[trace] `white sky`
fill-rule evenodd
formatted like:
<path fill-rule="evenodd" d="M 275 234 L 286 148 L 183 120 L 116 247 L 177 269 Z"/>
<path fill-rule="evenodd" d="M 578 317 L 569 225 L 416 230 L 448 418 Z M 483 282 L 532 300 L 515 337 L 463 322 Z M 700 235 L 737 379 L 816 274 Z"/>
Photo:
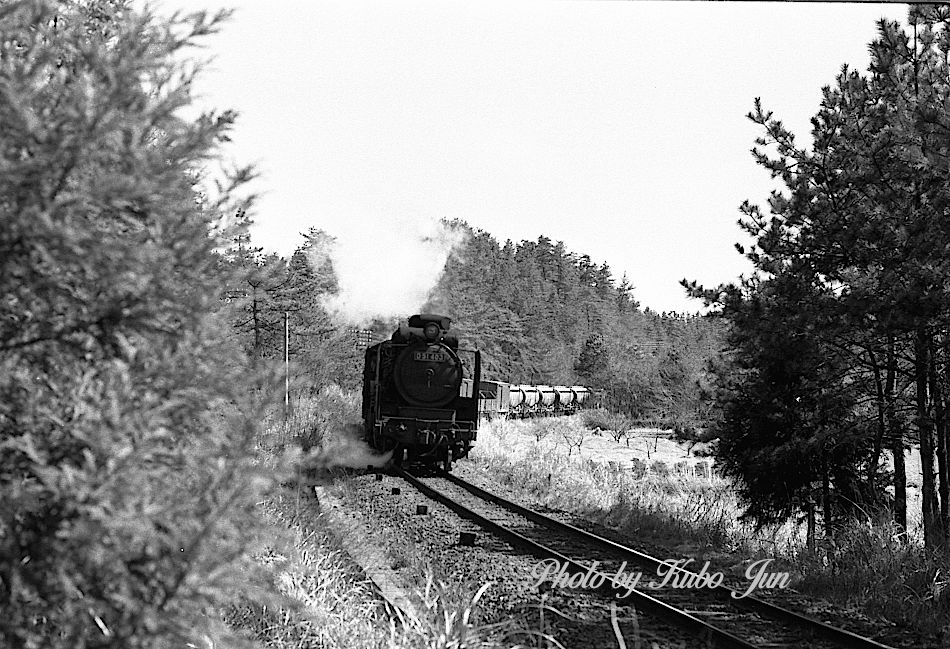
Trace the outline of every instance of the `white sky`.
<path fill-rule="evenodd" d="M 204 43 L 215 60 L 196 87 L 201 107 L 234 108 L 241 114 L 227 156 L 239 163 L 255 162 L 262 173 L 253 236 L 257 244 L 286 255 L 303 242 L 300 233 L 315 225 L 333 234 L 370 237 L 378 223 L 412 224 L 441 217 L 460 218 L 504 242 L 548 236 L 564 242 L 569 250 L 609 264 L 618 280 L 626 272 L 642 305 L 657 310 L 697 311 L 700 302 L 686 299 L 677 282 L 683 277 L 711 285 L 733 280 L 750 266 L 732 247 L 740 239 L 738 206 L 745 198 L 764 205 L 772 182 L 748 154 L 758 130 L 745 116 L 757 95 L 806 143 L 822 86 L 830 84 L 843 63 L 865 70 L 876 18 L 906 19 L 907 5 L 671 2 L 309 2 L 233 0 L 163 0 L 159 10 L 236 7 L 237 13 L 224 30 Z"/>

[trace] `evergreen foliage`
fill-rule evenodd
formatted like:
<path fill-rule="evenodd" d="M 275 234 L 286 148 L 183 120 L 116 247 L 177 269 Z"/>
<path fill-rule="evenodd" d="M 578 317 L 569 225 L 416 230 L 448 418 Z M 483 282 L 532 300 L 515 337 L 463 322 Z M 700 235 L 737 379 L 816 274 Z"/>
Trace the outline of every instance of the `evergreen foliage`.
<path fill-rule="evenodd" d="M 703 409 L 709 407 L 700 387 L 708 383 L 706 363 L 719 352 L 721 326 L 710 319 L 639 311 L 628 280 L 616 286 L 606 264 L 597 265 L 543 236 L 534 241 L 500 244 L 488 234 L 457 220 L 449 224 L 466 235 L 453 251 L 427 303 L 419 306 L 421 312 L 445 313 L 453 319 L 452 327 L 466 346 L 481 349 L 483 378 L 515 383 L 585 385 L 592 388 L 604 405 L 643 420 L 671 426 L 702 426 Z M 291 321 L 291 356 L 302 381 L 317 391 L 329 382 L 358 386 L 361 358 L 354 351 L 354 337 L 344 323 L 335 322 L 322 306 L 325 297 L 334 293 L 336 284 L 327 252 L 333 240 L 325 233 L 313 229 L 292 257 L 289 269 L 274 276 L 274 283 L 286 286 L 266 297 L 271 303 L 257 308 L 289 310 Z M 250 303 L 245 290 L 244 302 L 235 302 L 242 323 L 247 323 Z M 245 326 L 238 331 L 246 348 L 253 348 L 253 331 Z M 377 323 L 377 336 L 387 336 L 394 323 Z M 669 372 L 663 369 L 671 354 L 678 360 Z M 263 344 L 275 358 L 279 345 Z"/>
<path fill-rule="evenodd" d="M 721 348 L 722 325 L 715 319 L 640 311 L 628 278 L 616 285 L 607 264 L 594 264 L 588 256 L 569 252 L 564 245 L 541 235 L 538 240 L 499 244 L 491 235 L 455 220 L 448 225 L 466 235 L 448 258 L 440 278 L 420 312 L 444 313 L 453 319 L 452 329 L 466 345 L 482 351 L 482 378 L 515 383 L 585 385 L 593 389 L 601 404 L 645 422 L 675 427 L 689 437 L 704 427 L 709 407 L 707 366 Z M 313 228 L 288 262 L 263 256 L 243 240 L 237 240 L 222 257 L 222 266 L 231 268 L 241 284 L 226 297 L 240 346 L 265 358 L 283 358 L 283 313 L 290 314 L 290 357 L 297 390 L 316 392 L 331 383 L 353 388 L 361 382 L 362 357 L 350 324 L 336 321 L 323 305 L 338 290 L 331 259 L 332 236 Z M 376 338 L 390 335 L 395 322 L 375 322 Z M 261 283 L 256 290 L 248 284 L 248 276 Z"/>
<path fill-rule="evenodd" d="M 820 502 L 827 534 L 832 532 L 836 515 L 857 505 L 881 502 L 888 477 L 880 475 L 885 447 L 894 457 L 893 498 L 895 520 L 906 524 L 903 454 L 907 441 L 916 441 L 921 450 L 924 533 L 928 547 L 944 545 L 950 529 L 950 462 L 946 395 L 950 386 L 948 271 L 950 188 L 950 114 L 945 106 L 950 93 L 950 27 L 944 7 L 910 7 L 909 32 L 896 23 L 880 21 L 878 38 L 871 44 L 872 63 L 866 76 L 844 66 L 834 86 L 826 87 L 813 125 L 811 149 L 799 147 L 793 135 L 757 101 L 749 117 L 765 131 L 753 152 L 756 160 L 787 188 L 769 198 L 769 215 L 748 202 L 742 206 L 743 228 L 756 242 L 746 253 L 757 272 L 740 283 L 706 291 L 692 283 L 686 288 L 721 308 L 731 327 L 729 338 L 734 363 L 724 368 L 720 401 L 720 459 L 742 483 L 750 514 L 763 521 L 786 517 Z"/>
<path fill-rule="evenodd" d="M 295 392 L 305 391 L 314 395 L 330 384 L 354 390 L 361 382 L 362 355 L 356 344 L 355 331 L 345 323 L 336 322 L 323 306 L 324 298 L 337 293 L 337 283 L 328 251 L 334 239 L 322 230 L 312 228 L 288 261 L 274 254 L 264 255 L 262 249 L 253 247 L 246 233 L 240 231 L 219 259 L 219 264 L 232 282 L 224 294 L 225 309 L 231 320 L 231 333 L 236 344 L 253 357 L 272 361 L 283 360 L 286 334 Z"/>
<path fill-rule="evenodd" d="M 227 326 L 215 313 L 224 286 L 213 250 L 219 243 L 220 214 L 233 211 L 229 192 L 251 175 L 239 169 L 213 200 L 196 190 L 201 168 L 212 160 L 235 115 L 209 113 L 189 122 L 178 115 L 188 103 L 193 68 L 180 62 L 182 50 L 216 29 L 224 16 L 199 15 L 162 21 L 132 10 L 125 1 L 64 2 L 7 2 L 0 5 L 0 312 L 0 594 L 0 645 L 7 647 L 168 647 L 196 641 L 214 607 L 231 596 L 247 537 L 258 525 L 250 510 L 261 481 L 251 460 L 254 430 L 232 405 L 249 403 L 244 359 L 218 334 Z"/>
<path fill-rule="evenodd" d="M 677 389 L 691 393 L 705 371 L 705 360 L 718 352 L 718 324 L 706 318 L 656 314 L 639 310 L 628 279 L 616 286 L 608 264 L 595 265 L 588 256 L 572 253 L 562 244 L 541 236 L 536 241 L 508 242 L 501 246 L 487 233 L 457 223 L 469 233 L 462 247 L 453 253 L 436 288 L 432 303 L 448 310 L 463 337 L 482 350 L 487 378 L 518 383 L 551 384 L 584 384 L 593 388 L 605 406 L 647 420 L 673 425 L 674 414 L 660 389 L 660 358 L 673 346 L 683 346 L 683 355 L 691 355 L 690 368 L 675 379 Z M 682 418 L 691 419 L 695 413 L 683 411 Z"/>

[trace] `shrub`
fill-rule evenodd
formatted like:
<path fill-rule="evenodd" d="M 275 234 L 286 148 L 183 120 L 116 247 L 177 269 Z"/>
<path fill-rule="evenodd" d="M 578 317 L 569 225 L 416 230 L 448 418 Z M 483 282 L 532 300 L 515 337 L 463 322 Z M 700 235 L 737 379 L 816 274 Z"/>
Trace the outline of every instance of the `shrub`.
<path fill-rule="evenodd" d="M 206 615 L 247 578 L 238 574 L 247 537 L 257 529 L 252 509 L 263 480 L 252 462 L 255 408 L 249 383 L 256 374 L 217 334 L 224 328 L 214 313 L 223 284 L 217 262 L 219 216 L 236 208 L 225 194 L 212 199 L 199 193 L 194 181 L 232 123 L 230 113 L 183 120 L 175 111 L 188 104 L 191 72 L 180 61 L 182 49 L 215 29 L 221 18 L 200 15 L 162 22 L 113 2 L 5 3 L 0 8 L 0 224 L 0 469 L 0 647 L 181 647 L 209 625 Z M 229 185 L 233 188 L 250 175 L 242 170 Z"/>
<path fill-rule="evenodd" d="M 647 471 L 647 467 L 645 463 L 638 458 L 631 458 L 631 465 L 629 469 L 631 475 L 636 479 L 641 478 L 646 475 Z"/>
<path fill-rule="evenodd" d="M 535 441 L 540 443 L 544 439 L 554 435 L 559 434 L 562 428 L 562 423 L 559 418 L 547 417 L 532 419 L 524 422 L 524 426 L 535 439 Z"/>
<path fill-rule="evenodd" d="M 600 430 L 606 432 L 618 443 L 622 440 L 626 439 L 629 446 L 629 437 L 635 424 L 631 418 L 623 414 L 610 412 L 602 408 L 582 411 L 582 421 L 587 428 Z"/>
<path fill-rule="evenodd" d="M 656 474 L 662 476 L 667 476 L 670 472 L 669 466 L 665 462 L 657 460 L 653 462 L 650 466 L 650 471 Z"/>
<path fill-rule="evenodd" d="M 588 430 L 582 426 L 575 420 L 566 420 L 560 419 L 558 425 L 560 438 L 564 441 L 568 451 L 569 457 L 575 448 L 580 455 L 583 442 L 588 432 Z"/>
<path fill-rule="evenodd" d="M 712 477 L 710 467 L 710 463 L 705 461 L 696 463 L 693 468 L 694 475 L 698 477 L 710 478 Z"/>
<path fill-rule="evenodd" d="M 833 538 L 820 543 L 813 551 L 801 547 L 791 560 L 803 577 L 797 588 L 814 595 L 851 603 L 859 602 L 868 614 L 885 616 L 889 620 L 914 627 L 928 634 L 946 633 L 950 628 L 950 557 L 925 550 L 912 540 L 894 523 L 889 511 L 872 512 L 865 520 L 849 520 L 837 528 Z"/>
<path fill-rule="evenodd" d="M 598 428 L 602 430 L 608 430 L 610 426 L 611 413 L 603 408 L 595 408 L 581 411 L 581 418 L 585 426 L 591 429 Z"/>

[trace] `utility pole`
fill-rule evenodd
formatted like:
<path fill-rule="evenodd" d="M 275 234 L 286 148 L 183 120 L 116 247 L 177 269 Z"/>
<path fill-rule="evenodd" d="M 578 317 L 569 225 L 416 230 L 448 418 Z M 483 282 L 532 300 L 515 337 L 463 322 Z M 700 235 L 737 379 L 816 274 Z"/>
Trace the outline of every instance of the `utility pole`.
<path fill-rule="evenodd" d="M 289 312 L 285 310 L 284 317 L 285 330 L 284 343 L 285 379 L 285 391 L 284 414 L 284 418 L 287 419 L 289 415 Z"/>

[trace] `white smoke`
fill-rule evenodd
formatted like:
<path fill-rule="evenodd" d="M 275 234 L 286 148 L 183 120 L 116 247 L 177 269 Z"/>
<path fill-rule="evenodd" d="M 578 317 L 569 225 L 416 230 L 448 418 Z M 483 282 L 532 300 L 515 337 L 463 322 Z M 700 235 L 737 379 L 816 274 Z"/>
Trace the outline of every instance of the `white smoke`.
<path fill-rule="evenodd" d="M 412 222 L 389 220 L 365 232 L 337 236 L 330 245 L 316 246 L 310 250 L 312 267 L 320 268 L 328 257 L 332 262 L 338 284 L 338 293 L 324 297 L 323 306 L 337 321 L 356 326 L 366 326 L 375 319 L 402 317 L 418 312 L 440 279 L 447 259 L 454 249 L 465 241 L 466 231 L 433 219 Z"/>
<path fill-rule="evenodd" d="M 322 468 L 329 469 L 337 467 L 360 468 L 371 466 L 378 468 L 386 466 L 392 455 L 392 451 L 381 455 L 369 447 L 360 435 L 360 424 L 347 424 L 329 435 L 323 440 L 319 448 L 309 454 L 304 464 L 308 468 Z"/>

